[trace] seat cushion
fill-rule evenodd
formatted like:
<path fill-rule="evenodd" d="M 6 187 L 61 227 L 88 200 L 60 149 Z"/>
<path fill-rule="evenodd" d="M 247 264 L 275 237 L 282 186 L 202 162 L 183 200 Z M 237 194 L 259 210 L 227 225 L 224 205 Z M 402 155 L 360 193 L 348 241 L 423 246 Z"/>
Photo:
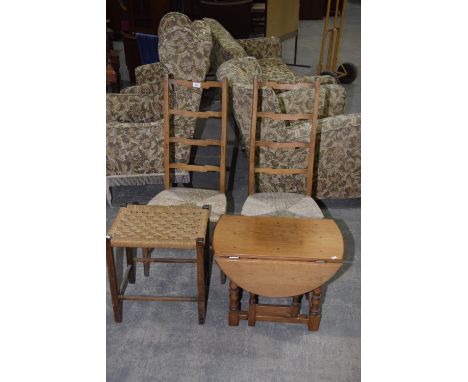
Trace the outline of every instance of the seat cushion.
<path fill-rule="evenodd" d="M 215 190 L 209 190 L 193 188 L 171 188 L 167 190 L 164 190 L 155 196 L 148 204 L 151 205 L 161 205 L 165 206 L 172 205 L 181 205 L 201 207 L 207 205 L 211 206 L 210 222 L 217 222 L 222 214 L 226 214 L 226 209 L 227 203 L 225 194 Z"/>
<path fill-rule="evenodd" d="M 323 214 L 315 201 L 310 197 L 305 195 L 290 193 L 256 193 L 248 197 L 243 206 L 241 214 L 248 216 L 258 216 L 262 215 L 267 216 L 281 216 L 296 217 L 319 218 L 323 218 Z"/>

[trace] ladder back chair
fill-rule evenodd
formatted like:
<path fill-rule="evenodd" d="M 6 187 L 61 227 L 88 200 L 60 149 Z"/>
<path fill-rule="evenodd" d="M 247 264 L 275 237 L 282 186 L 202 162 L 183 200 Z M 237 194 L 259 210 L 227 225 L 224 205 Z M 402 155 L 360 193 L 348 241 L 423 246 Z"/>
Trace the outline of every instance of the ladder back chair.
<path fill-rule="evenodd" d="M 320 82 L 286 84 L 269 81 L 259 82 L 255 76 L 253 83 L 252 121 L 250 137 L 249 176 L 249 195 L 242 208 L 242 215 L 254 216 L 259 215 L 323 218 L 323 214 L 317 204 L 312 198 L 314 158 L 320 91 Z M 279 90 L 306 89 L 314 89 L 312 113 L 298 113 L 292 114 L 258 111 L 258 91 L 263 87 Z M 263 139 L 257 140 L 257 118 L 269 118 L 273 120 L 294 121 L 309 121 L 311 125 L 309 138 L 309 142 L 301 141 L 280 142 Z M 265 192 L 255 193 L 255 174 L 263 174 L 275 175 L 304 175 L 306 179 L 306 188 L 305 195 L 283 192 Z M 256 159 L 260 162 L 260 150 L 256 149 L 264 148 L 270 150 L 285 150 L 308 149 L 306 168 L 278 168 L 256 165 Z M 291 158 L 286 157 L 281 161 L 294 162 Z M 260 135 L 266 135 L 264 130 Z"/>
<path fill-rule="evenodd" d="M 221 82 L 215 81 L 194 82 L 178 79 L 171 79 L 166 75 L 163 91 L 164 101 L 163 107 L 164 123 L 164 190 L 155 196 L 148 204 L 152 205 L 175 206 L 195 206 L 199 207 L 210 206 L 210 222 L 216 223 L 222 215 L 226 213 L 227 202 L 225 193 L 226 185 L 226 157 L 227 135 L 228 101 L 228 79 Z M 175 86 L 193 87 L 202 89 L 221 88 L 222 96 L 222 111 L 189 111 L 170 107 L 169 86 Z M 170 121 L 172 115 L 177 115 L 185 117 L 206 118 L 221 118 L 221 128 L 220 139 L 193 139 L 171 136 Z M 171 162 L 171 144 L 182 144 L 194 146 L 220 146 L 220 166 L 208 165 L 199 165 Z M 219 190 L 202 189 L 198 188 L 171 187 L 171 170 L 179 170 L 195 172 L 219 172 Z M 149 263 L 145 263 L 144 275 L 149 276 Z M 149 258 L 151 250 L 147 249 L 143 255 Z"/>

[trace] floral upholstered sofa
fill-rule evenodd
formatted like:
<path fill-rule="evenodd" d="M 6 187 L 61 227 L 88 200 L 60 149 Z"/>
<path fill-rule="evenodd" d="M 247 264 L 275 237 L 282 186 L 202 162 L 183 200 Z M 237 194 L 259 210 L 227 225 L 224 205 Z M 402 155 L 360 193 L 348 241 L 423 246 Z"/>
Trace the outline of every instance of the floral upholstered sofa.
<path fill-rule="evenodd" d="M 328 76 L 315 77 L 309 76 L 312 81 L 316 77 L 321 81 L 319 108 L 319 115 L 315 157 L 314 186 L 313 197 L 318 198 L 353 198 L 360 197 L 361 170 L 360 153 L 360 114 L 343 115 L 345 96 L 342 86 L 328 83 Z M 259 81 L 265 80 L 262 70 L 256 59 L 252 57 L 230 59 L 219 67 L 217 73 L 218 81 L 228 77 L 232 98 L 234 116 L 240 131 L 243 144 L 249 148 L 252 110 L 252 93 L 254 76 Z M 308 113 L 312 112 L 313 89 L 298 89 L 276 93 L 272 88 L 262 88 L 259 93 L 262 111 L 281 113 Z M 290 141 L 309 141 L 310 123 L 302 121 L 291 122 L 274 120 L 264 118 L 259 125 L 259 132 L 261 140 Z M 282 168 L 305 168 L 307 163 L 307 148 L 281 150 L 265 148 L 260 148 L 259 162 L 261 166 Z M 305 192 L 305 177 L 301 175 L 272 175 L 261 173 L 256 175 L 256 189 L 260 192 Z"/>
<path fill-rule="evenodd" d="M 159 47 L 160 63 L 139 66 L 135 70 L 137 85 L 122 89 L 121 94 L 107 94 L 106 116 L 107 128 L 106 172 L 107 178 L 107 200 L 111 198 L 110 187 L 121 185 L 159 184 L 163 182 L 162 154 L 163 156 L 162 129 L 163 85 L 165 76 L 170 73 L 174 78 L 195 81 L 203 81 L 209 69 L 212 44 L 210 29 L 204 21 L 192 21 L 186 16 L 180 13 L 173 12 L 165 15 L 159 24 Z M 194 111 L 199 110 L 203 89 L 193 88 L 189 89 L 176 85 L 170 89 L 171 107 Z M 193 138 L 197 119 L 180 116 L 174 116 L 174 127 L 178 136 Z M 175 161 L 188 163 L 190 156 L 190 146 L 175 144 Z M 183 172 L 176 172 L 176 178 L 172 181 L 185 183 L 190 181 L 188 174 Z"/>
<path fill-rule="evenodd" d="M 211 54 L 211 69 L 214 73 L 224 62 L 234 58 L 254 57 L 262 71 L 264 80 L 274 81 L 283 83 L 310 82 L 312 76 L 298 76 L 294 74 L 284 62 L 282 58 L 282 45 L 279 37 L 263 37 L 244 39 L 234 39 L 231 35 L 218 21 L 208 18 L 202 19 L 210 26 L 213 42 L 213 46 Z M 323 76 L 322 84 L 337 84 L 336 79 L 330 76 Z"/>

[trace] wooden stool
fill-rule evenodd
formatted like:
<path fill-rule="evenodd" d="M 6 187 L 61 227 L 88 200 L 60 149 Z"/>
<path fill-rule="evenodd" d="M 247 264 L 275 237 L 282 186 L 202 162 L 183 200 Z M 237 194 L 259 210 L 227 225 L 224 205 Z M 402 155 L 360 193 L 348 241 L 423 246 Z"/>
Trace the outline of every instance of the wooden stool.
<path fill-rule="evenodd" d="M 151 301 L 185 301 L 198 302 L 198 309 L 199 323 L 203 324 L 205 319 L 208 284 L 209 233 L 208 222 L 210 211 L 208 205 L 202 208 L 170 206 L 134 205 L 129 205 L 120 209 L 120 210 L 112 225 L 106 238 L 107 266 L 115 322 L 122 322 L 122 300 Z M 136 279 L 135 262 L 190 263 L 196 263 L 197 269 L 197 282 L 198 292 L 197 296 L 161 296 L 139 295 L 125 295 L 125 290 L 129 282 L 134 284 Z M 133 248 L 162 248 L 185 249 L 196 249 L 196 258 L 145 258 L 133 257 Z M 126 253 L 127 266 L 120 286 L 117 285 L 114 254 L 113 247 L 125 247 Z"/>
<path fill-rule="evenodd" d="M 238 326 L 240 319 L 248 320 L 249 326 L 255 325 L 255 320 L 307 324 L 310 331 L 317 331 L 320 323 L 321 286 L 333 276 L 342 265 L 344 250 L 343 238 L 337 224 L 331 219 L 292 218 L 288 217 L 242 216 L 224 215 L 220 219 L 215 229 L 213 240 L 213 246 L 216 261 L 222 270 L 230 279 L 229 326 Z M 258 303 L 258 295 L 270 297 L 284 297 L 295 296 L 292 305 L 271 305 Z M 248 311 L 241 311 L 241 298 L 242 288 L 250 293 L 249 306 Z M 300 314 L 301 302 L 303 294 L 307 296 L 310 308 L 309 315 Z"/>

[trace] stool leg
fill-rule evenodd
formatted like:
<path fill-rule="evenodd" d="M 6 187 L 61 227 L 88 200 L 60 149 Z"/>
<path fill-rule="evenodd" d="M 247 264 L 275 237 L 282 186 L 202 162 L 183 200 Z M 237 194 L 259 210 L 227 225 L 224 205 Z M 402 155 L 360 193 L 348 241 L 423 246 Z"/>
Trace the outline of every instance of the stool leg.
<path fill-rule="evenodd" d="M 250 296 L 249 301 L 248 320 L 248 326 L 255 326 L 256 309 L 256 305 L 258 302 L 258 296 L 255 294 L 249 292 Z"/>
<path fill-rule="evenodd" d="M 312 291 L 309 295 L 309 302 L 310 306 L 309 311 L 309 320 L 308 327 L 309 331 L 318 331 L 321 317 L 320 313 L 321 295 L 321 288 L 319 287 Z"/>
<path fill-rule="evenodd" d="M 303 295 L 293 296 L 292 310 L 291 317 L 296 317 L 300 314 L 302 298 L 303 298 Z"/>
<path fill-rule="evenodd" d="M 225 284 L 226 282 L 226 275 L 220 268 L 220 278 L 221 284 Z"/>
<path fill-rule="evenodd" d="M 132 267 L 129 273 L 129 279 L 128 277 L 129 283 L 134 284 L 136 279 L 135 264 L 134 265 L 133 254 L 133 248 L 132 248 L 126 247 L 128 248 L 125 248 L 126 255 L 127 265 L 131 265 Z"/>
<path fill-rule="evenodd" d="M 229 285 L 230 293 L 229 317 L 229 326 L 238 326 L 240 318 L 240 307 L 241 303 L 240 298 L 240 288 L 231 280 Z"/>
<path fill-rule="evenodd" d="M 143 258 L 150 258 L 151 256 L 152 248 L 142 248 L 143 254 Z M 148 262 L 144 262 L 143 264 L 144 272 L 144 276 L 148 277 L 149 275 L 150 263 Z"/>
<path fill-rule="evenodd" d="M 112 302 L 115 322 L 122 322 L 122 301 L 119 301 L 119 288 L 117 284 L 114 255 L 113 249 L 111 245 L 111 238 L 108 236 L 106 239 L 106 255 L 108 275 Z"/>
<path fill-rule="evenodd" d="M 205 239 L 199 238 L 196 240 L 197 262 L 197 274 L 198 296 L 198 308 L 199 324 L 204 324 L 206 312 L 206 271 L 205 244 Z"/>

